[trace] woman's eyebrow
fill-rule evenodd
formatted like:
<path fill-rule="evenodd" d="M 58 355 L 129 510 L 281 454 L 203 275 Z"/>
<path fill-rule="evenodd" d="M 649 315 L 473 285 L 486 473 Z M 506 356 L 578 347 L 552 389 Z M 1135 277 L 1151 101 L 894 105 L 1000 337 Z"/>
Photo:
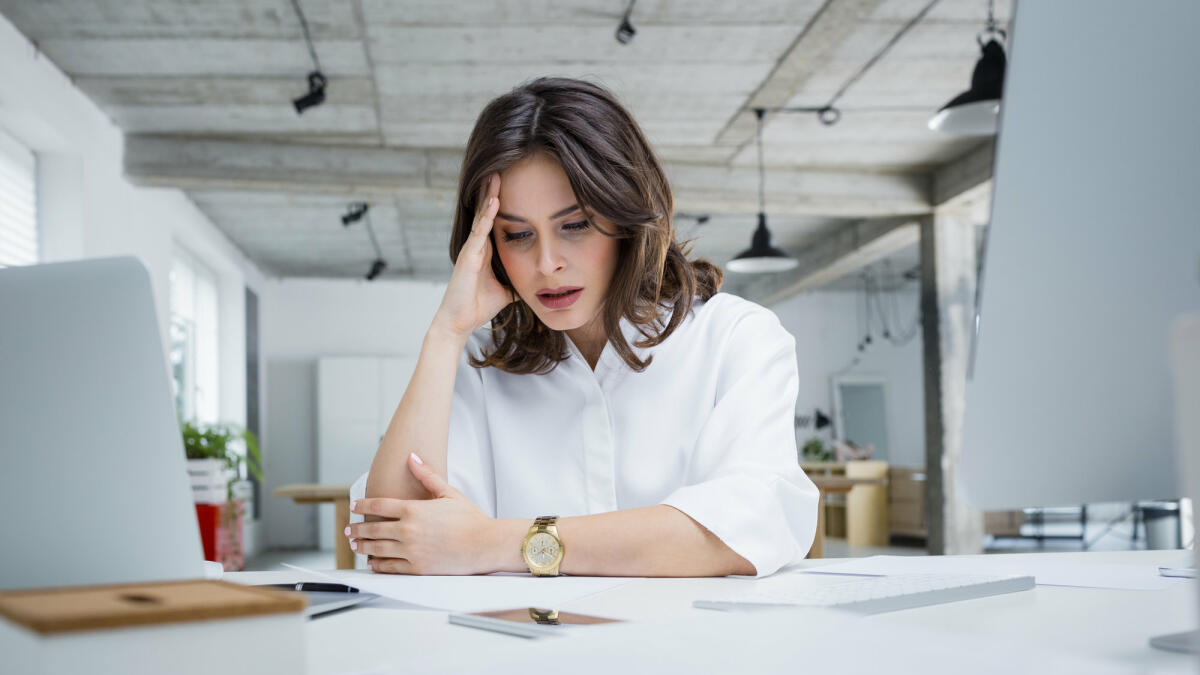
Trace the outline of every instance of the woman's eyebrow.
<path fill-rule="evenodd" d="M 557 212 L 550 217 L 551 220 L 565 216 L 575 211 L 580 209 L 579 204 L 574 204 Z M 529 222 L 523 218 L 502 212 L 497 212 L 496 217 L 515 222 L 524 223 Z"/>

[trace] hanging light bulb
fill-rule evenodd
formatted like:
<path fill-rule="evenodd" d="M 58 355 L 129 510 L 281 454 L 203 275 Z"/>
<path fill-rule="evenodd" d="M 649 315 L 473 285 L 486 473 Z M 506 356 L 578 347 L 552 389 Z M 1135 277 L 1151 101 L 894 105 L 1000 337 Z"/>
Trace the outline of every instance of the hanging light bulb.
<path fill-rule="evenodd" d="M 741 252 L 726 264 L 726 268 L 731 272 L 760 273 L 782 271 L 794 268 L 798 265 L 798 261 L 782 251 L 770 245 L 770 233 L 767 227 L 765 208 L 765 187 L 762 146 L 762 125 L 766 110 L 758 107 L 755 111 L 757 118 L 756 144 L 758 148 L 760 208 L 757 227 L 752 237 L 751 247 Z"/>
<path fill-rule="evenodd" d="M 996 135 L 1006 66 L 1005 50 L 996 36 L 1006 39 L 1005 32 L 997 28 L 994 18 L 993 4 L 990 0 L 987 24 L 983 32 L 977 38 L 982 54 L 974 69 L 970 89 L 952 99 L 929 120 L 928 127 L 932 130 L 956 135 L 971 136 Z M 983 39 L 984 35 L 991 36 L 985 44 Z"/>

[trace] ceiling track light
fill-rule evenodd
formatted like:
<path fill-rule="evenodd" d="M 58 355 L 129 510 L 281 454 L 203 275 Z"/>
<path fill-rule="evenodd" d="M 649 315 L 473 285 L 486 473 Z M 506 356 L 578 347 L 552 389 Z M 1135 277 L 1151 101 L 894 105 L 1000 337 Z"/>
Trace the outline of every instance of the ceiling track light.
<path fill-rule="evenodd" d="M 301 114 L 307 109 L 319 105 L 325 101 L 325 88 L 327 81 L 323 74 L 319 71 L 312 71 L 307 75 L 309 92 L 293 100 L 293 104 L 297 114 Z"/>
<path fill-rule="evenodd" d="M 616 30 L 615 37 L 618 42 L 624 45 L 628 44 L 636 34 L 636 29 L 631 25 L 630 18 L 636 0 L 630 0 L 629 4 L 623 16 L 622 21 Z"/>
<path fill-rule="evenodd" d="M 374 261 L 365 277 L 366 281 L 372 281 L 380 275 L 387 267 L 386 261 L 381 258 Z"/>
<path fill-rule="evenodd" d="M 710 218 L 710 214 L 697 214 L 682 212 L 675 212 L 672 219 L 672 227 L 676 232 L 678 237 L 682 237 L 690 239 L 691 235 L 695 234 L 699 228 L 709 222 Z M 680 221 L 691 220 L 693 223 L 692 227 L 685 233 L 680 234 Z"/>
<path fill-rule="evenodd" d="M 765 173 L 762 148 L 762 132 L 763 120 L 766 112 L 766 108 L 755 108 L 757 121 L 756 142 L 758 152 L 759 174 L 759 195 L 760 209 L 758 215 L 758 225 L 752 237 L 751 247 L 741 252 L 726 264 L 726 268 L 732 272 L 761 273 L 783 271 L 795 268 L 798 264 L 797 260 L 786 253 L 770 245 L 771 236 L 767 224 L 765 209 Z"/>
<path fill-rule="evenodd" d="M 347 206 L 347 212 L 341 216 L 341 221 L 343 226 L 347 226 L 362 219 L 369 209 L 369 204 L 365 202 L 353 202 Z"/>
<path fill-rule="evenodd" d="M 346 227 L 358 221 L 363 220 L 376 256 L 364 278 L 368 281 L 373 281 L 387 269 L 388 265 L 384 258 L 376 237 L 371 219 L 369 215 L 370 205 L 366 202 L 353 202 L 347 205 L 346 213 L 340 217 L 342 225 Z"/>
<path fill-rule="evenodd" d="M 295 98 L 292 102 L 297 114 L 302 114 L 305 110 L 322 104 L 326 98 L 326 92 L 327 78 L 323 75 L 315 49 L 312 42 L 306 18 L 301 8 L 298 0 L 292 0 L 293 7 L 301 26 L 303 34 L 313 65 L 313 70 L 307 74 L 308 92 L 300 97 Z"/>
<path fill-rule="evenodd" d="M 805 428 L 811 425 L 817 430 L 819 430 L 830 426 L 832 421 L 828 415 L 818 408 L 814 408 L 813 415 L 794 415 L 796 428 Z"/>
<path fill-rule="evenodd" d="M 1006 56 L 1002 42 L 1008 38 L 1006 32 L 997 26 L 994 16 L 994 0 L 989 0 L 987 22 L 984 29 L 976 39 L 982 53 L 974 68 L 970 88 L 949 101 L 929 120 L 928 127 L 932 130 L 960 136 L 984 136 L 995 135 L 997 131 L 1006 65 Z"/>
<path fill-rule="evenodd" d="M 695 221 L 697 226 L 704 225 L 710 220 L 711 216 L 708 214 L 695 214 L 683 212 L 678 212 L 674 215 L 676 219 L 686 219 Z"/>

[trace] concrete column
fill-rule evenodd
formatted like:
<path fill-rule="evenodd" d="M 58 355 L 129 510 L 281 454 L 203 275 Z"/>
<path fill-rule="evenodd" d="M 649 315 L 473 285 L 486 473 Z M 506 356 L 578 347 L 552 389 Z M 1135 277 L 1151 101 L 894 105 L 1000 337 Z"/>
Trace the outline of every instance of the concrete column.
<path fill-rule="evenodd" d="M 966 375 L 973 331 L 976 278 L 976 218 L 969 209 L 940 209 L 921 222 L 921 311 L 922 317 L 926 430 L 926 496 L 927 548 L 931 555 L 978 553 L 982 551 L 983 514 L 966 506 L 958 469 L 961 464 Z"/>

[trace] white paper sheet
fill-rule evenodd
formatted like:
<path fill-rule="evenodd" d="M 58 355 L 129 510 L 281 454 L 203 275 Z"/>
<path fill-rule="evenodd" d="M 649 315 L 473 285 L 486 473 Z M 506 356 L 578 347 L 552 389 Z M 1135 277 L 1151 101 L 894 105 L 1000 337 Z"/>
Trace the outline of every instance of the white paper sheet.
<path fill-rule="evenodd" d="M 409 604 L 431 609 L 466 612 L 524 607 L 534 607 L 558 609 L 569 602 L 627 584 L 636 579 L 611 577 L 569 577 L 534 578 L 530 575 L 501 574 L 469 576 L 417 576 L 380 574 L 367 570 L 318 571 L 283 563 L 288 567 Z"/>
<path fill-rule="evenodd" d="M 883 576 L 901 574 L 981 574 L 1007 576 L 1034 576 L 1038 585 L 1047 585 L 1136 590 L 1160 590 L 1169 588 L 1184 580 L 1159 576 L 1158 565 L 1134 565 L 1047 560 L 1040 557 L 1015 555 L 989 556 L 891 556 L 881 555 L 804 570 L 809 573 Z"/>

